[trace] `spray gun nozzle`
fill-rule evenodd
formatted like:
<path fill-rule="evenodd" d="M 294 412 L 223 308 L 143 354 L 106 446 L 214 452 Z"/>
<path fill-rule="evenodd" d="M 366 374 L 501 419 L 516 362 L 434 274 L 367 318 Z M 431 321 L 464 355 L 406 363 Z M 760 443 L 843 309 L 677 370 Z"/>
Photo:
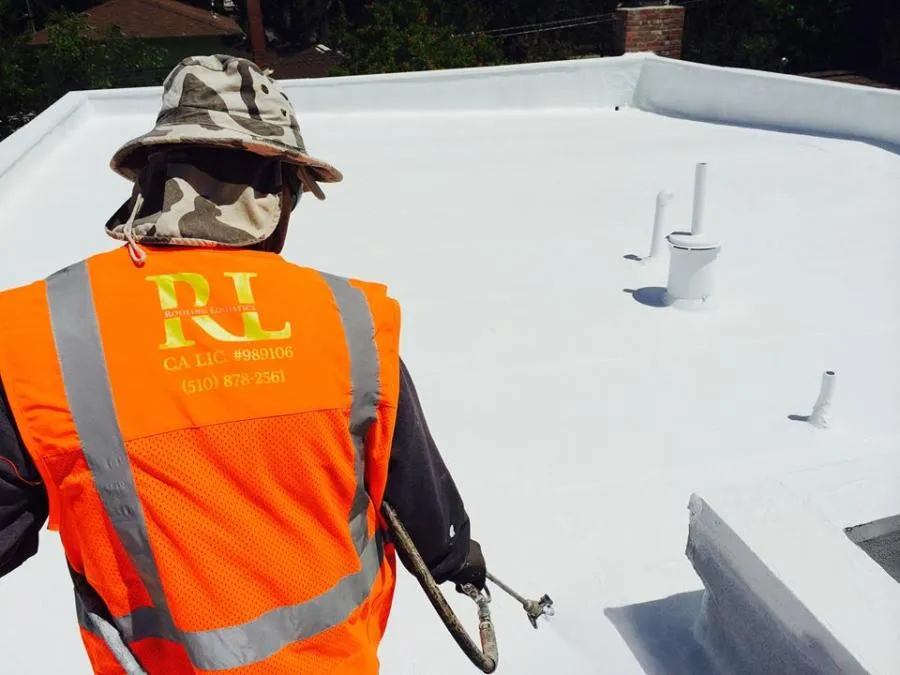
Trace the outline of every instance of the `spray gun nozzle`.
<path fill-rule="evenodd" d="M 530 622 L 535 629 L 537 628 L 537 619 L 543 616 L 552 616 L 556 613 L 551 599 L 546 593 L 538 601 L 530 600 L 526 601 L 523 605 L 525 609 Z"/>

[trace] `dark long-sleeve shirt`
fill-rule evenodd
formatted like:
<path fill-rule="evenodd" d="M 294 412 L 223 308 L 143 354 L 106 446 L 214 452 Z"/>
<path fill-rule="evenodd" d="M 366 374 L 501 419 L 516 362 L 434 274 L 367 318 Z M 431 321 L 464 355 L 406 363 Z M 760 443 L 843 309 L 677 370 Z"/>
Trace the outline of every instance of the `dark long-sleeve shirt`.
<path fill-rule="evenodd" d="M 394 508 L 438 583 L 445 581 L 465 562 L 470 536 L 469 519 L 457 489 L 429 431 L 415 387 L 405 365 L 400 361 L 400 393 L 389 467 L 385 498 Z M 39 531 L 48 517 L 47 496 L 37 469 L 27 452 L 16 427 L 4 389 L 0 380 L 0 577 L 11 572 L 37 552 Z"/>

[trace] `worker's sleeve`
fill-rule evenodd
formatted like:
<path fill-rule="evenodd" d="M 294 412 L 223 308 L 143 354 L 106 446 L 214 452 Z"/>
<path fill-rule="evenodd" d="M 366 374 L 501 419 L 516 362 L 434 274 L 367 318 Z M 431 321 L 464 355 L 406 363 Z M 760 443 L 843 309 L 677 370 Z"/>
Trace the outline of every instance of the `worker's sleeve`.
<path fill-rule="evenodd" d="M 401 360 L 399 398 L 396 422 L 389 465 L 385 499 L 394 509 L 438 583 L 446 581 L 465 563 L 470 537 L 470 523 L 462 499 L 429 431 L 416 390 L 405 364 Z"/>
<path fill-rule="evenodd" d="M 39 533 L 48 516 L 47 496 L 36 467 L 27 453 L 15 425 L 4 389 L 0 380 L 0 578 L 14 570 L 37 552 Z"/>

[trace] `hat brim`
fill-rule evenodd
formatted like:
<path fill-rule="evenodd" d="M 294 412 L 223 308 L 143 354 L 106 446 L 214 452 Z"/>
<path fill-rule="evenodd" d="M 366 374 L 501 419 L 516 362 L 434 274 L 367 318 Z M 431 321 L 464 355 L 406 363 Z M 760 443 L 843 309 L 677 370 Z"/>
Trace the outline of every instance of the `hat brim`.
<path fill-rule="evenodd" d="M 110 163 L 112 170 L 132 182 L 136 179 L 141 169 L 146 165 L 148 156 L 153 150 L 166 146 L 188 146 L 219 147 L 240 150 L 267 157 L 278 157 L 288 163 L 308 168 L 317 182 L 334 183 L 343 181 L 343 174 L 332 165 L 309 155 L 295 148 L 274 140 L 265 139 L 249 134 L 235 134 L 233 130 L 220 135 L 213 131 L 187 135 L 176 126 L 157 125 L 154 130 L 125 143 L 113 156 Z"/>

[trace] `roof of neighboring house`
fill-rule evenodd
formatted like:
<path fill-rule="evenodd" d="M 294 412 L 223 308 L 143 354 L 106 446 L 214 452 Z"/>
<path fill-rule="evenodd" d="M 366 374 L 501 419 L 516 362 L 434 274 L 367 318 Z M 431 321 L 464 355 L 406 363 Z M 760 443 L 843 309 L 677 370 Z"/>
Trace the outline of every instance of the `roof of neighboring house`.
<path fill-rule="evenodd" d="M 844 70 L 835 70 L 833 71 L 825 71 L 802 73 L 801 76 L 813 78 L 858 85 L 878 88 L 895 89 L 900 89 L 900 84 L 879 78 L 874 78 L 867 75 L 852 71 Z"/>
<path fill-rule="evenodd" d="M 268 52 L 263 56 L 255 59 L 260 65 L 273 70 L 273 76 L 280 80 L 327 77 L 331 68 L 343 62 L 345 58 L 338 52 L 323 44 L 319 44 L 301 51 L 292 53 L 284 53 Z M 254 59 L 253 55 L 236 53 L 233 49 L 230 53 L 249 58 Z"/>
<path fill-rule="evenodd" d="M 164 38 L 242 35 L 242 29 L 233 19 L 173 0 L 110 0 L 82 13 L 92 28 L 103 29 L 118 26 L 125 36 L 139 38 Z M 49 39 L 49 32 L 47 28 L 34 34 L 30 44 L 46 44 Z"/>

